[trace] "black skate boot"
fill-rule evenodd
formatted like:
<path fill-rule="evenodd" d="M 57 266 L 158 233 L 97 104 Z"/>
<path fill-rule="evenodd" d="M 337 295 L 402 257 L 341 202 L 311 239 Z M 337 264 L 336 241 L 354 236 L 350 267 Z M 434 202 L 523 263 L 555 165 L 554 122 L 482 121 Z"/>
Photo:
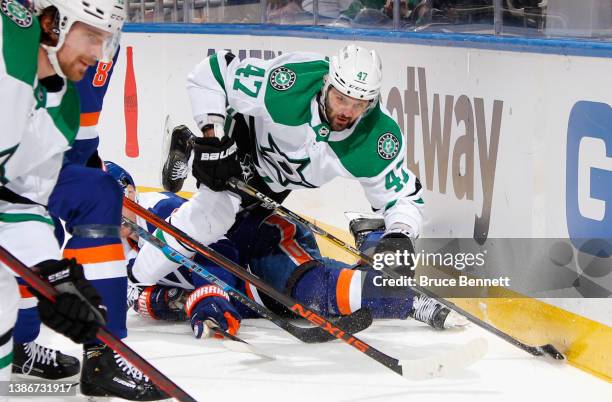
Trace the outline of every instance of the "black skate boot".
<path fill-rule="evenodd" d="M 351 214 L 350 217 L 349 229 L 355 241 L 356 247 L 367 254 L 367 250 L 362 250 L 363 243 L 369 233 L 376 231 L 385 231 L 385 223 L 383 218 L 373 217 L 363 214 Z"/>
<path fill-rule="evenodd" d="M 188 174 L 188 162 L 192 149 L 190 138 L 194 135 L 185 125 L 181 125 L 174 128 L 171 133 L 170 144 L 168 151 L 168 155 L 162 169 L 162 185 L 165 190 L 176 193 L 180 191 Z"/>
<path fill-rule="evenodd" d="M 65 379 L 77 375 L 80 370 L 80 363 L 77 358 L 64 354 L 57 350 L 47 348 L 34 342 L 27 343 L 16 343 L 13 347 L 13 357 L 12 372 L 20 376 L 37 377 L 49 380 L 56 380 Z"/>
<path fill-rule="evenodd" d="M 412 318 L 430 325 L 433 329 L 441 330 L 459 327 L 463 327 L 469 324 L 468 320 L 454 311 L 449 309 L 435 300 L 423 295 L 416 295 L 413 300 L 413 306 L 411 311 L 409 314 Z"/>
<path fill-rule="evenodd" d="M 349 228 L 355 242 L 355 247 L 370 257 L 373 255 L 376 247 L 376 241 L 365 241 L 370 233 L 377 231 L 382 233 L 385 229 L 385 223 L 383 218 L 370 214 L 353 213 L 346 212 L 345 215 L 350 219 Z M 358 266 L 360 270 L 363 267 L 361 262 Z"/>
<path fill-rule="evenodd" d="M 119 397 L 127 400 L 142 401 L 152 401 L 166 399 L 170 397 L 159 389 L 145 376 L 138 370 L 119 355 L 105 345 L 86 346 L 83 357 L 83 368 L 81 374 L 80 390 L 83 395 L 94 397 Z"/>

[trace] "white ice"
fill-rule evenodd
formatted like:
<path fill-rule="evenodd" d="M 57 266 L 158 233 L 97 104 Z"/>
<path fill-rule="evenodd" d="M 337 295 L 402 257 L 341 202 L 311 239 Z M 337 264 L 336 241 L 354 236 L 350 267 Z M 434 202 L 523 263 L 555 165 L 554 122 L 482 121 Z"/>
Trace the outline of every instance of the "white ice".
<path fill-rule="evenodd" d="M 417 357 L 440 351 L 452 345 L 482 336 L 489 341 L 489 352 L 483 359 L 450 377 L 423 381 L 408 381 L 359 352 L 339 341 L 323 344 L 303 344 L 267 320 L 255 319 L 244 320 L 239 335 L 256 347 L 278 358 L 273 362 L 251 355 L 229 351 L 216 339 L 197 340 L 192 336 L 188 323 L 166 323 L 145 321 L 130 312 L 128 319 L 129 336 L 125 341 L 134 349 L 199 401 L 233 402 L 238 401 L 310 401 L 353 401 L 473 402 L 526 401 L 576 402 L 580 401 L 599 402 L 612 401 L 612 384 L 585 373 L 567 364 L 534 357 L 472 325 L 466 330 L 439 332 L 412 320 L 379 320 L 357 336 L 383 352 L 397 358 Z M 80 347 L 44 328 L 38 342 L 80 357 Z M 36 401 L 62 401 L 66 398 L 36 397 Z M 86 400 L 80 394 L 74 400 Z"/>

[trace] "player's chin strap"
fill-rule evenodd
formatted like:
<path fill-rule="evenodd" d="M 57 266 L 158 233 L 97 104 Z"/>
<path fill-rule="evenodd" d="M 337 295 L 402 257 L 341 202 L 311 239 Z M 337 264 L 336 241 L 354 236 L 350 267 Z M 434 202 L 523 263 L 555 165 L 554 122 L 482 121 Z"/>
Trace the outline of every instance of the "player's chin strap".
<path fill-rule="evenodd" d="M 327 121 L 329 120 L 327 116 L 326 103 L 327 95 L 329 90 L 330 84 L 330 83 L 326 75 L 324 85 L 321 90 L 322 91 L 318 94 L 318 98 L 319 110 L 323 118 Z"/>
<path fill-rule="evenodd" d="M 57 53 L 63 44 L 65 39 L 63 34 L 60 34 L 57 46 L 50 46 L 42 44 L 41 45 L 47 54 L 48 59 L 54 70 L 56 74 L 63 78 L 66 78 L 66 76 L 62 70 L 58 60 Z"/>

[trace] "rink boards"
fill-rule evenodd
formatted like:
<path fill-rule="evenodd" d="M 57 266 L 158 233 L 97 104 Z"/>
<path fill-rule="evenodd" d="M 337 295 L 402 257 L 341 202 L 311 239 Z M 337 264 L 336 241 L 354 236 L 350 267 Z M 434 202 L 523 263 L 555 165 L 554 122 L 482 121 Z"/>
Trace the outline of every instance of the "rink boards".
<path fill-rule="evenodd" d="M 569 42 L 551 46 L 508 40 L 487 40 L 470 37 L 448 40 L 422 34 L 412 38 L 398 36 L 390 38 L 357 32 L 355 42 L 378 50 L 384 65 L 383 102 L 393 114 L 408 138 L 408 163 L 424 185 L 428 219 L 424 236 L 474 238 L 551 238 L 612 237 L 612 136 L 609 128 L 612 123 L 612 100 L 611 51 L 604 47 L 581 47 Z M 123 37 L 122 48 L 101 119 L 101 153 L 130 170 L 140 186 L 159 187 L 163 123 L 166 115 L 195 129 L 185 88 L 185 76 L 201 58 L 219 49 L 230 49 L 239 56 L 270 57 L 292 50 L 315 51 L 330 55 L 353 38 L 340 35 L 339 30 L 317 31 L 271 29 L 230 34 L 225 27 L 194 27 L 191 33 L 163 32 L 172 26 L 132 26 Z M 609 380 L 612 376 L 612 329 L 612 307 L 606 298 L 612 291 L 612 271 L 604 259 L 603 269 L 590 270 L 583 266 L 572 267 L 582 280 L 600 285 L 599 299 L 557 298 L 544 302 L 533 299 L 488 299 L 457 302 L 482 317 L 528 342 L 552 342 L 566 352 L 570 363 Z M 342 213 L 348 210 L 369 211 L 369 207 L 357 184 L 336 180 L 323 188 L 291 194 L 287 206 L 343 231 L 348 227 Z M 132 142 L 138 140 L 138 157 L 126 156 L 126 137 Z M 538 270 L 532 261 L 515 261 L 516 270 Z M 541 274 L 553 283 L 561 277 L 548 269 Z M 129 64 L 126 57 L 128 47 L 133 55 Z M 132 69 L 135 81 L 128 80 Z M 193 190 L 193 181 L 185 189 Z"/>

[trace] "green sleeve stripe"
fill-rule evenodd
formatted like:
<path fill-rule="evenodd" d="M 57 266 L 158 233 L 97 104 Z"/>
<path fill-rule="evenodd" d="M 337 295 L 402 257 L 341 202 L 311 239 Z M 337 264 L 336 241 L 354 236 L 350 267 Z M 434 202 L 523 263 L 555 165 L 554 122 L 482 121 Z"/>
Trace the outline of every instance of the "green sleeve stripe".
<path fill-rule="evenodd" d="M 2 369 L 6 367 L 11 364 L 12 364 L 13 358 L 13 352 L 10 352 L 9 354 L 1 358 L 0 359 L 0 369 Z"/>
<path fill-rule="evenodd" d="M 217 54 L 213 54 L 209 59 L 210 64 L 213 75 L 216 80 L 221 87 L 226 93 L 223 76 L 222 76 L 218 62 Z"/>
<path fill-rule="evenodd" d="M 28 85 L 33 86 L 35 81 L 37 71 L 40 30 L 37 18 L 33 18 L 31 27 L 23 28 L 18 25 L 3 13 L 1 13 L 0 22 L 2 29 L 2 38 L 0 42 L 2 47 L 2 55 L 7 74 Z M 20 3 L 12 3 L 14 7 Z"/>
<path fill-rule="evenodd" d="M 53 221 L 49 218 L 40 215 L 34 214 L 5 213 L 0 213 L 0 222 L 13 223 L 35 221 L 46 223 L 54 227 Z"/>
<path fill-rule="evenodd" d="M 386 205 L 384 209 L 385 212 L 394 206 L 397 202 L 397 200 L 393 200 L 386 204 Z"/>
<path fill-rule="evenodd" d="M 167 244 L 167 240 L 166 240 L 162 231 L 158 229 L 156 229 L 155 233 L 154 231 L 154 236 L 158 239 Z M 174 258 L 170 257 L 170 256 L 166 251 L 162 251 L 162 252 L 166 258 L 170 261 L 174 263 L 178 263 Z"/>
<path fill-rule="evenodd" d="M 386 204 L 385 208 L 384 209 L 385 212 L 394 206 L 397 202 L 397 200 L 393 200 Z M 418 199 L 414 201 L 413 202 L 417 204 L 424 204 L 424 200 L 421 198 Z"/>
<path fill-rule="evenodd" d="M 47 109 L 48 112 L 55 124 L 57 128 L 63 135 L 66 139 L 69 145 L 72 145 L 78 132 L 80 125 L 80 102 L 78 92 L 75 86 L 72 82 L 67 82 L 67 90 L 63 97 L 60 105 L 56 107 L 51 107 Z"/>

